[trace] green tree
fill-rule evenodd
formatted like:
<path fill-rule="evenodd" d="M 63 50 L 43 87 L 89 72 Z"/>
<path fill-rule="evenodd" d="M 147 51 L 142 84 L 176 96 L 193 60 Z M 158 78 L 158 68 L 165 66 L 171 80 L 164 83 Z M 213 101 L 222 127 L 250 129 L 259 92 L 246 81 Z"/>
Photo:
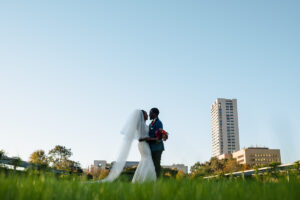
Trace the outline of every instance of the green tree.
<path fill-rule="evenodd" d="M 66 161 L 67 165 L 66 170 L 70 172 L 70 173 L 74 173 L 79 174 L 83 173 L 83 171 L 81 167 L 79 162 L 77 162 L 70 160 L 68 160 Z"/>
<path fill-rule="evenodd" d="M 209 162 L 201 163 L 198 162 L 194 164 L 191 168 L 191 176 L 192 178 L 208 176 L 208 175 L 212 175 L 213 173 L 212 168 L 211 170 L 210 164 Z"/>
<path fill-rule="evenodd" d="M 38 150 L 34 152 L 33 152 L 30 157 L 30 161 L 28 162 L 42 166 L 48 166 L 49 163 L 47 155 L 46 155 L 44 150 Z"/>
<path fill-rule="evenodd" d="M 271 167 L 271 172 L 268 172 L 268 175 L 274 177 L 278 177 L 280 175 L 280 171 L 278 167 L 281 163 L 279 162 L 273 162 L 268 165 Z"/>
<path fill-rule="evenodd" d="M 6 156 L 4 150 L 0 150 L 0 160 L 4 159 Z"/>
<path fill-rule="evenodd" d="M 49 162 L 54 169 L 62 170 L 66 171 L 70 173 L 75 173 L 79 174 L 83 173 L 83 171 L 81 167 L 79 162 L 76 162 L 69 159 L 72 155 L 71 149 L 66 148 L 65 146 L 57 145 L 54 148 L 49 151 L 48 156 Z"/>
<path fill-rule="evenodd" d="M 219 160 L 218 158 L 214 157 L 212 157 L 210 161 L 209 165 L 211 169 L 214 173 L 214 174 L 218 174 L 224 171 L 225 164 L 227 159 Z"/>
<path fill-rule="evenodd" d="M 163 168 L 162 169 L 162 174 L 161 174 L 163 178 L 176 178 L 176 176 L 178 172 L 178 171 L 177 169 Z"/>
<path fill-rule="evenodd" d="M 269 168 L 270 167 L 274 169 L 275 169 L 282 163 L 278 162 L 273 162 L 269 164 Z"/>
<path fill-rule="evenodd" d="M 15 171 L 18 165 L 19 167 L 22 161 L 20 157 L 16 156 L 17 157 L 12 157 L 9 162 L 12 166 L 13 165 L 14 169 Z"/>
<path fill-rule="evenodd" d="M 209 165 L 205 165 L 203 166 L 197 171 L 196 176 L 201 177 L 212 175 L 214 174 L 214 172 Z"/>
<path fill-rule="evenodd" d="M 252 169 L 250 165 L 247 164 L 243 164 L 243 166 L 242 170 L 248 170 Z"/>
<path fill-rule="evenodd" d="M 199 167 L 200 169 L 202 165 L 200 162 L 196 162 L 193 166 L 192 165 L 190 170 L 192 174 L 196 172 L 198 169 L 199 171 Z"/>
<path fill-rule="evenodd" d="M 180 170 L 177 172 L 176 179 L 181 179 L 186 177 L 186 174 L 181 170 Z"/>
<path fill-rule="evenodd" d="M 294 168 L 295 168 L 299 177 L 300 173 L 300 159 L 298 162 L 297 160 L 294 164 Z"/>
<path fill-rule="evenodd" d="M 0 149 L 0 161 L 2 160 L 3 160 L 7 157 L 6 156 L 4 151 Z M 1 164 L 1 161 L 0 163 L 0 167 L 4 166 Z"/>
<path fill-rule="evenodd" d="M 105 169 L 101 169 L 99 176 L 100 181 L 101 180 L 107 177 L 109 173 L 109 170 Z"/>
<path fill-rule="evenodd" d="M 231 158 L 231 159 L 226 160 L 224 170 L 225 173 L 234 172 L 235 172 L 243 170 L 243 165 L 238 164 L 236 160 L 236 159 Z"/>
<path fill-rule="evenodd" d="M 72 155 L 71 149 L 69 149 L 64 146 L 56 145 L 54 148 L 49 151 L 48 156 L 49 154 L 49 159 L 50 163 L 52 166 L 53 167 L 60 170 L 68 170 L 70 165 L 70 161 L 69 159 Z"/>

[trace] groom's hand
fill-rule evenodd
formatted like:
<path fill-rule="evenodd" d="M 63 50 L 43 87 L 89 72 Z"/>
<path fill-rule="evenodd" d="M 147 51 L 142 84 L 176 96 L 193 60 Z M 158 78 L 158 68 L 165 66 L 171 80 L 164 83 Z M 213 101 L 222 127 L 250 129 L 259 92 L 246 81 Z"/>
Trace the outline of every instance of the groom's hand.
<path fill-rule="evenodd" d="M 139 141 L 140 142 L 144 141 L 144 138 L 140 138 Z"/>

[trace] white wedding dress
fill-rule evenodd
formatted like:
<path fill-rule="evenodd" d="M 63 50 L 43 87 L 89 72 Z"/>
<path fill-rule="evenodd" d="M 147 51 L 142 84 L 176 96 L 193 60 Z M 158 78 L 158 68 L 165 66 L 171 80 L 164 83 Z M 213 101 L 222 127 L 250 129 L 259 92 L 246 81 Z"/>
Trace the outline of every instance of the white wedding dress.
<path fill-rule="evenodd" d="M 139 151 L 141 155 L 141 159 L 137 168 L 134 175 L 132 182 L 136 182 L 155 181 L 156 179 L 156 174 L 154 164 L 152 159 L 151 152 L 149 145 L 147 142 L 143 141 L 144 142 L 139 142 L 138 145 Z M 145 123 L 146 137 L 150 136 L 149 135 L 149 128 Z"/>
<path fill-rule="evenodd" d="M 130 117 L 121 132 L 124 136 L 120 152 L 116 161 L 113 165 L 108 176 L 104 179 L 99 182 L 111 182 L 118 178 L 122 171 L 126 163 L 127 158 L 131 147 L 132 141 L 135 139 L 144 138 L 149 136 L 149 129 L 145 122 L 143 112 L 140 110 L 136 110 Z M 136 182 L 155 181 L 156 179 L 156 174 L 154 164 L 152 159 L 151 152 L 148 142 L 139 142 L 138 147 L 141 155 L 141 159 L 137 168 L 134 175 L 132 182 Z"/>

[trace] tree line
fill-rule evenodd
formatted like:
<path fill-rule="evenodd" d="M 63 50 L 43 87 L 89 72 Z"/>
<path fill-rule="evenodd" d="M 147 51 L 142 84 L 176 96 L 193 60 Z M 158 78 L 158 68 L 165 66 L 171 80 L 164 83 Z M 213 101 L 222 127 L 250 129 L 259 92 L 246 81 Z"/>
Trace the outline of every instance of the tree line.
<path fill-rule="evenodd" d="M 31 167 L 32 168 L 40 170 L 46 170 L 50 168 L 70 173 L 83 173 L 83 171 L 80 165 L 80 163 L 72 160 L 70 158 L 73 154 L 71 150 L 71 149 L 64 147 L 66 146 L 57 145 L 47 153 L 43 150 L 39 150 L 35 151 L 31 154 L 29 159 L 29 163 Z M 0 160 L 4 160 L 10 161 L 6 163 L 13 165 L 15 169 L 18 165 L 19 166 L 22 161 L 19 157 L 16 157 L 8 158 L 3 150 L 0 150 Z"/>
<path fill-rule="evenodd" d="M 261 167 L 267 167 L 263 165 L 257 166 L 252 166 L 245 164 L 240 164 L 233 158 L 219 159 L 213 156 L 210 160 L 203 163 L 198 162 L 191 166 L 191 171 L 190 176 L 193 177 L 203 177 L 213 175 L 223 175 L 221 174 L 231 173 L 239 171 L 243 171 L 251 169 L 255 169 Z M 274 162 L 267 166 L 275 166 L 281 164 L 277 162 Z"/>
<path fill-rule="evenodd" d="M 193 178 L 209 176 L 214 175 L 220 175 L 240 171 L 248 170 L 254 168 L 263 167 L 265 166 L 251 166 L 244 164 L 240 164 L 233 158 L 224 159 L 220 160 L 214 156 L 210 160 L 203 163 L 198 162 L 191 166 L 190 174 L 186 175 L 182 171 L 174 169 L 162 169 L 162 177 L 169 178 L 181 178 L 186 177 Z M 72 174 L 82 174 L 83 170 L 80 165 L 80 163 L 72 160 L 70 158 L 73 154 L 71 149 L 64 147 L 66 146 L 56 145 L 53 149 L 49 150 L 47 154 L 44 150 L 39 150 L 35 151 L 30 155 L 29 162 L 34 169 L 41 170 L 53 169 L 58 170 Z M 86 175 L 91 179 L 102 179 L 106 177 L 109 173 L 109 169 L 104 169 L 96 168 L 94 169 L 85 171 Z M 124 179 L 130 179 L 133 175 L 136 169 L 136 165 L 135 167 L 124 169 L 122 174 L 125 177 L 130 177 Z M 13 157 L 9 159 L 9 164 L 13 165 L 15 170 L 22 160 L 18 157 Z M 3 150 L 0 150 L 0 161 L 8 158 Z M 275 166 L 281 163 L 272 163 L 268 166 Z"/>

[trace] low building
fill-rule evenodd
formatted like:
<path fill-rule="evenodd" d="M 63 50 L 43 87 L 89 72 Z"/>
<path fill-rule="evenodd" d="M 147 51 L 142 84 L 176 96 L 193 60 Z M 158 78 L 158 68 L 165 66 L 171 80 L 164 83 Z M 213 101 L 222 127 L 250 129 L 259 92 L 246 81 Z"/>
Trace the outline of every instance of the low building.
<path fill-rule="evenodd" d="M 230 154 L 224 153 L 226 154 L 222 154 L 216 157 L 220 160 L 225 159 L 227 159 L 231 158 L 231 154 Z"/>
<path fill-rule="evenodd" d="M 106 169 L 107 165 L 107 161 L 103 160 L 94 160 L 94 168 L 96 169 L 97 168 Z"/>
<path fill-rule="evenodd" d="M 162 166 L 163 168 L 174 169 L 178 170 L 179 171 L 180 170 L 184 172 L 186 175 L 188 172 L 188 166 L 186 166 L 183 164 L 172 164 L 174 165 L 166 166 Z"/>
<path fill-rule="evenodd" d="M 280 149 L 271 149 L 264 147 L 248 147 L 250 148 L 245 148 L 243 149 L 232 153 L 232 157 L 236 159 L 239 164 L 247 164 L 251 166 L 256 165 L 268 165 L 273 162 L 277 162 L 281 163 Z"/>
<path fill-rule="evenodd" d="M 139 163 L 140 162 L 134 161 L 126 161 L 125 165 L 124 166 L 125 170 L 127 168 L 137 167 Z M 113 161 L 110 166 L 112 167 L 115 163 L 117 161 Z"/>

